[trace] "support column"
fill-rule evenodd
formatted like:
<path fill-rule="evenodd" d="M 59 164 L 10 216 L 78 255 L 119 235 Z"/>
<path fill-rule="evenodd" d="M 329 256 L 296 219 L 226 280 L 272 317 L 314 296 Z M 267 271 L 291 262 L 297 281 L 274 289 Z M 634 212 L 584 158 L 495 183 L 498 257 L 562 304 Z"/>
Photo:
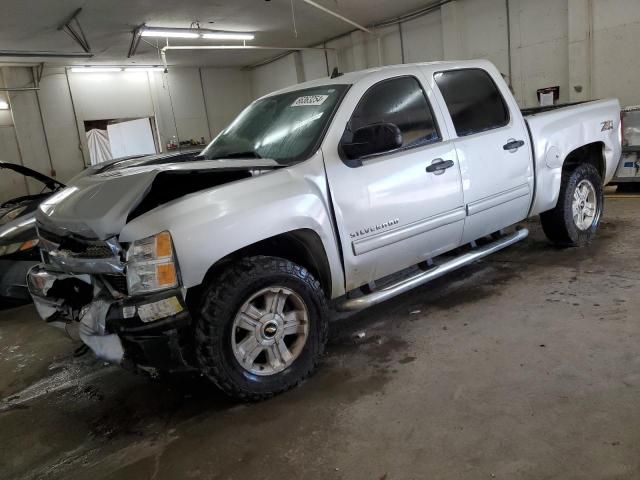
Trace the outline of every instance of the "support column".
<path fill-rule="evenodd" d="M 350 37 L 352 45 L 352 53 L 354 70 L 362 70 L 367 68 L 367 62 L 366 41 L 374 37 L 359 30 L 350 33 Z"/>
<path fill-rule="evenodd" d="M 569 98 L 571 102 L 587 100 L 593 98 L 592 71 L 592 18 L 592 0 L 568 0 L 568 48 L 569 70 Z"/>
<path fill-rule="evenodd" d="M 458 1 L 453 1 L 442 6 L 441 11 L 444 60 L 462 60 L 468 57 L 465 46 L 464 28 L 462 24 L 462 15 L 461 8 Z"/>
<path fill-rule="evenodd" d="M 302 54 L 299 50 L 293 53 L 294 57 L 294 61 L 296 72 L 297 83 L 301 83 L 306 81 L 306 77 L 305 74 L 303 61 Z"/>

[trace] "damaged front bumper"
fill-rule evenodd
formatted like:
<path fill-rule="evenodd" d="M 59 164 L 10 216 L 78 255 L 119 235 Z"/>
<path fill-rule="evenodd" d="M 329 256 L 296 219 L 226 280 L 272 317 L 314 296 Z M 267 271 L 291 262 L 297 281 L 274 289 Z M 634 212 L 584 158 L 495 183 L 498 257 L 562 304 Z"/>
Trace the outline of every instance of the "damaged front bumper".
<path fill-rule="evenodd" d="M 118 293 L 103 275 L 84 273 L 70 274 L 46 264 L 40 264 L 30 269 L 27 280 L 28 286 L 39 314 L 45 321 L 64 330 L 73 338 L 79 339 L 90 348 L 101 359 L 126 366 L 168 371 L 190 369 L 193 364 L 190 344 L 191 317 L 185 304 L 183 290 L 179 288 L 150 294 L 131 297 Z"/>

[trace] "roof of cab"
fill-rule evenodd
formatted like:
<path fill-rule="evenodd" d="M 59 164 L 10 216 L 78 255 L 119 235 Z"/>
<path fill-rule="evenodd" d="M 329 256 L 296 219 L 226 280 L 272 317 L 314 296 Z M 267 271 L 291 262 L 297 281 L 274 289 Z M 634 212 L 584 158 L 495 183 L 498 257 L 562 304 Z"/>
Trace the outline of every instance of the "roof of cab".
<path fill-rule="evenodd" d="M 425 67 L 443 69 L 481 67 L 494 66 L 488 60 L 463 60 L 461 61 L 447 61 L 425 62 L 402 64 L 374 67 L 368 69 L 344 73 L 339 76 L 334 78 L 324 77 L 309 81 L 296 84 L 264 95 L 266 97 L 282 93 L 320 86 L 336 84 L 343 84 L 352 85 L 372 74 L 385 71 L 391 72 L 396 71 L 399 75 L 404 70 L 417 67 Z"/>

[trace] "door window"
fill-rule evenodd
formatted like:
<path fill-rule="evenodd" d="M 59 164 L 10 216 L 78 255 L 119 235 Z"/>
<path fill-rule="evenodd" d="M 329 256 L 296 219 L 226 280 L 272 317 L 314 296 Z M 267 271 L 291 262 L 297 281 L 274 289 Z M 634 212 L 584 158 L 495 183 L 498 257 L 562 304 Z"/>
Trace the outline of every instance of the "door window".
<path fill-rule="evenodd" d="M 501 127 L 509 123 L 509 111 L 500 92 L 490 76 L 486 71 L 479 69 L 461 69 L 436 73 L 434 77 L 450 113 L 455 128 L 458 136 L 464 136 Z"/>
<path fill-rule="evenodd" d="M 431 110 L 424 92 L 416 78 L 411 76 L 404 76 L 383 81 L 371 87 L 364 95 L 357 106 L 346 128 L 343 141 L 350 141 L 354 132 L 363 127 L 383 123 L 391 123 L 398 127 L 402 135 L 402 143 L 400 149 L 410 148 L 434 142 L 441 139 Z"/>

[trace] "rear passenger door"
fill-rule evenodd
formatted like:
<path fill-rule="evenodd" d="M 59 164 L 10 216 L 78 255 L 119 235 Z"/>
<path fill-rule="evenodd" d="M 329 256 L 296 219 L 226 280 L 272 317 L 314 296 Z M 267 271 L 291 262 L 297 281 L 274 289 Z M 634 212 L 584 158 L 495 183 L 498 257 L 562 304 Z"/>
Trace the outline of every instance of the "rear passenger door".
<path fill-rule="evenodd" d="M 466 213 L 463 242 L 468 242 L 523 220 L 527 216 L 533 193 L 533 172 L 532 155 L 526 126 L 515 101 L 503 82 L 498 86 L 489 73 L 482 68 L 465 68 L 438 72 L 434 74 L 435 84 L 448 111 L 451 129 L 455 134 L 454 142 L 460 164 Z"/>

